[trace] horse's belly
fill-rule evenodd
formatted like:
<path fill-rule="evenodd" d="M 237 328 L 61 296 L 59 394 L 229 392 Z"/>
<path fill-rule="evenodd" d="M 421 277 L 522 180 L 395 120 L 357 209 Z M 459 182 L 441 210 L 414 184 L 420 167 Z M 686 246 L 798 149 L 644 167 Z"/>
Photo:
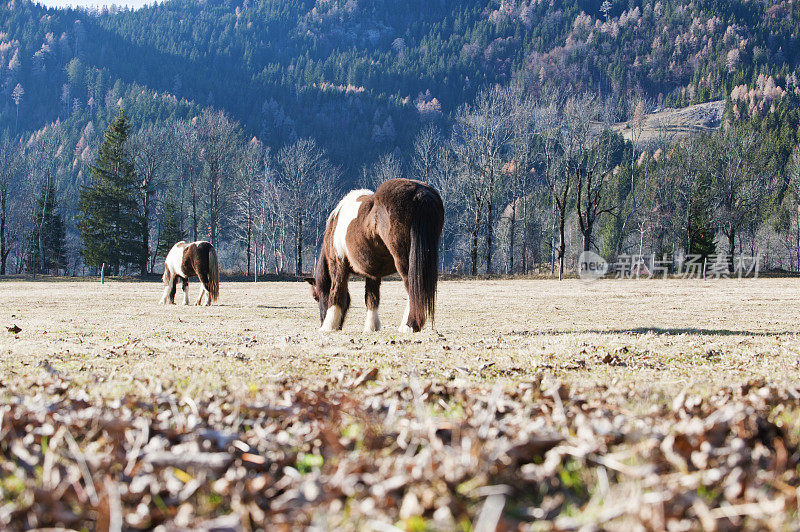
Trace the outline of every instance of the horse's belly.
<path fill-rule="evenodd" d="M 359 253 L 349 253 L 348 256 L 350 267 L 356 274 L 369 277 L 381 278 L 396 273 L 394 260 L 390 253 L 382 250 L 361 248 L 364 250 Z"/>

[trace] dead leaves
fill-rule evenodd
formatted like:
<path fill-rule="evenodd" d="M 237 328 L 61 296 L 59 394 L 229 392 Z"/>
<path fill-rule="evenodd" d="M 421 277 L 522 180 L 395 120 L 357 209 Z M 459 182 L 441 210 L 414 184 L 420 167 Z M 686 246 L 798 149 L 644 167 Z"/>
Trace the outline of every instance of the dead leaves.
<path fill-rule="evenodd" d="M 425 382 L 411 375 L 407 382 L 385 382 L 365 386 L 379 377 L 378 369 L 369 368 L 316 384 L 298 380 L 275 382 L 244 396 L 224 389 L 188 397 L 161 385 L 113 400 L 92 402 L 81 386 L 51 370 L 36 384 L 0 408 L 0 528 L 16 530 L 40 527 L 94 528 L 98 530 L 149 529 L 162 525 L 169 529 L 231 530 L 317 527 L 355 529 L 368 522 L 373 529 L 410 528 L 427 523 L 433 528 L 452 529 L 460 522 L 485 530 L 525 528 L 526 521 L 537 520 L 542 528 L 571 529 L 613 522 L 638 523 L 647 529 L 781 528 L 797 509 L 800 457 L 796 438 L 776 421 L 800 409 L 800 392 L 781 390 L 756 382 L 703 399 L 684 391 L 666 406 L 642 414 L 624 407 L 630 399 L 623 390 L 575 390 L 556 382 L 545 387 L 540 379 L 507 389 L 479 387 L 457 382 Z"/>

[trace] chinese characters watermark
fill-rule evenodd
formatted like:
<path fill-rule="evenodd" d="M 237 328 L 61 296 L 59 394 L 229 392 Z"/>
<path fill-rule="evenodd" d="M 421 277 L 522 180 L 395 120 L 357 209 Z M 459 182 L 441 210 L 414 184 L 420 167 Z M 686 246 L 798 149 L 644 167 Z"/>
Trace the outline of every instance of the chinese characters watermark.
<path fill-rule="evenodd" d="M 678 256 L 664 255 L 660 257 L 656 255 L 623 254 L 618 256 L 615 262 L 610 263 L 594 252 L 584 251 L 580 256 L 578 262 L 578 273 L 581 280 L 591 281 L 605 277 L 620 279 L 649 279 L 675 277 L 689 279 L 757 278 L 760 270 L 761 255 L 752 256 L 740 255 L 733 258 L 728 254 L 723 253 L 707 255 L 691 254 Z"/>

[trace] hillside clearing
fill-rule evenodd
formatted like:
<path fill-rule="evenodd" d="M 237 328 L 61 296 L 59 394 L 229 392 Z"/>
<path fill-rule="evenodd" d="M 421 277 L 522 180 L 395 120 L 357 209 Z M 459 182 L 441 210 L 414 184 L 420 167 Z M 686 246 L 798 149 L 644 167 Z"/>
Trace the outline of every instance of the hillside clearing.
<path fill-rule="evenodd" d="M 658 141 L 669 142 L 694 135 L 720 127 L 725 107 L 725 100 L 719 100 L 689 106 L 682 108 L 672 108 L 662 109 L 646 115 L 641 132 L 635 132 L 630 122 L 626 122 L 615 124 L 612 129 L 622 135 L 625 140 L 632 141 L 641 147 Z"/>

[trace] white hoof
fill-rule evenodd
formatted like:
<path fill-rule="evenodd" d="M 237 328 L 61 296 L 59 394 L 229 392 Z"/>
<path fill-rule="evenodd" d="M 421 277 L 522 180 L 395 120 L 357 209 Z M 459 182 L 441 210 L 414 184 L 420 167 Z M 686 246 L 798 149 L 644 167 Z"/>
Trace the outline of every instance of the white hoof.
<path fill-rule="evenodd" d="M 413 329 L 409 326 L 405 324 L 398 326 L 398 332 L 403 333 L 413 333 Z"/>
<path fill-rule="evenodd" d="M 364 332 L 375 332 L 380 330 L 381 325 L 377 310 L 368 309 L 367 312 L 364 327 Z"/>
<path fill-rule="evenodd" d="M 341 309 L 338 305 L 333 305 L 328 310 L 326 314 L 325 319 L 320 329 L 321 332 L 328 332 L 340 329 L 343 321 L 343 313 Z"/>

